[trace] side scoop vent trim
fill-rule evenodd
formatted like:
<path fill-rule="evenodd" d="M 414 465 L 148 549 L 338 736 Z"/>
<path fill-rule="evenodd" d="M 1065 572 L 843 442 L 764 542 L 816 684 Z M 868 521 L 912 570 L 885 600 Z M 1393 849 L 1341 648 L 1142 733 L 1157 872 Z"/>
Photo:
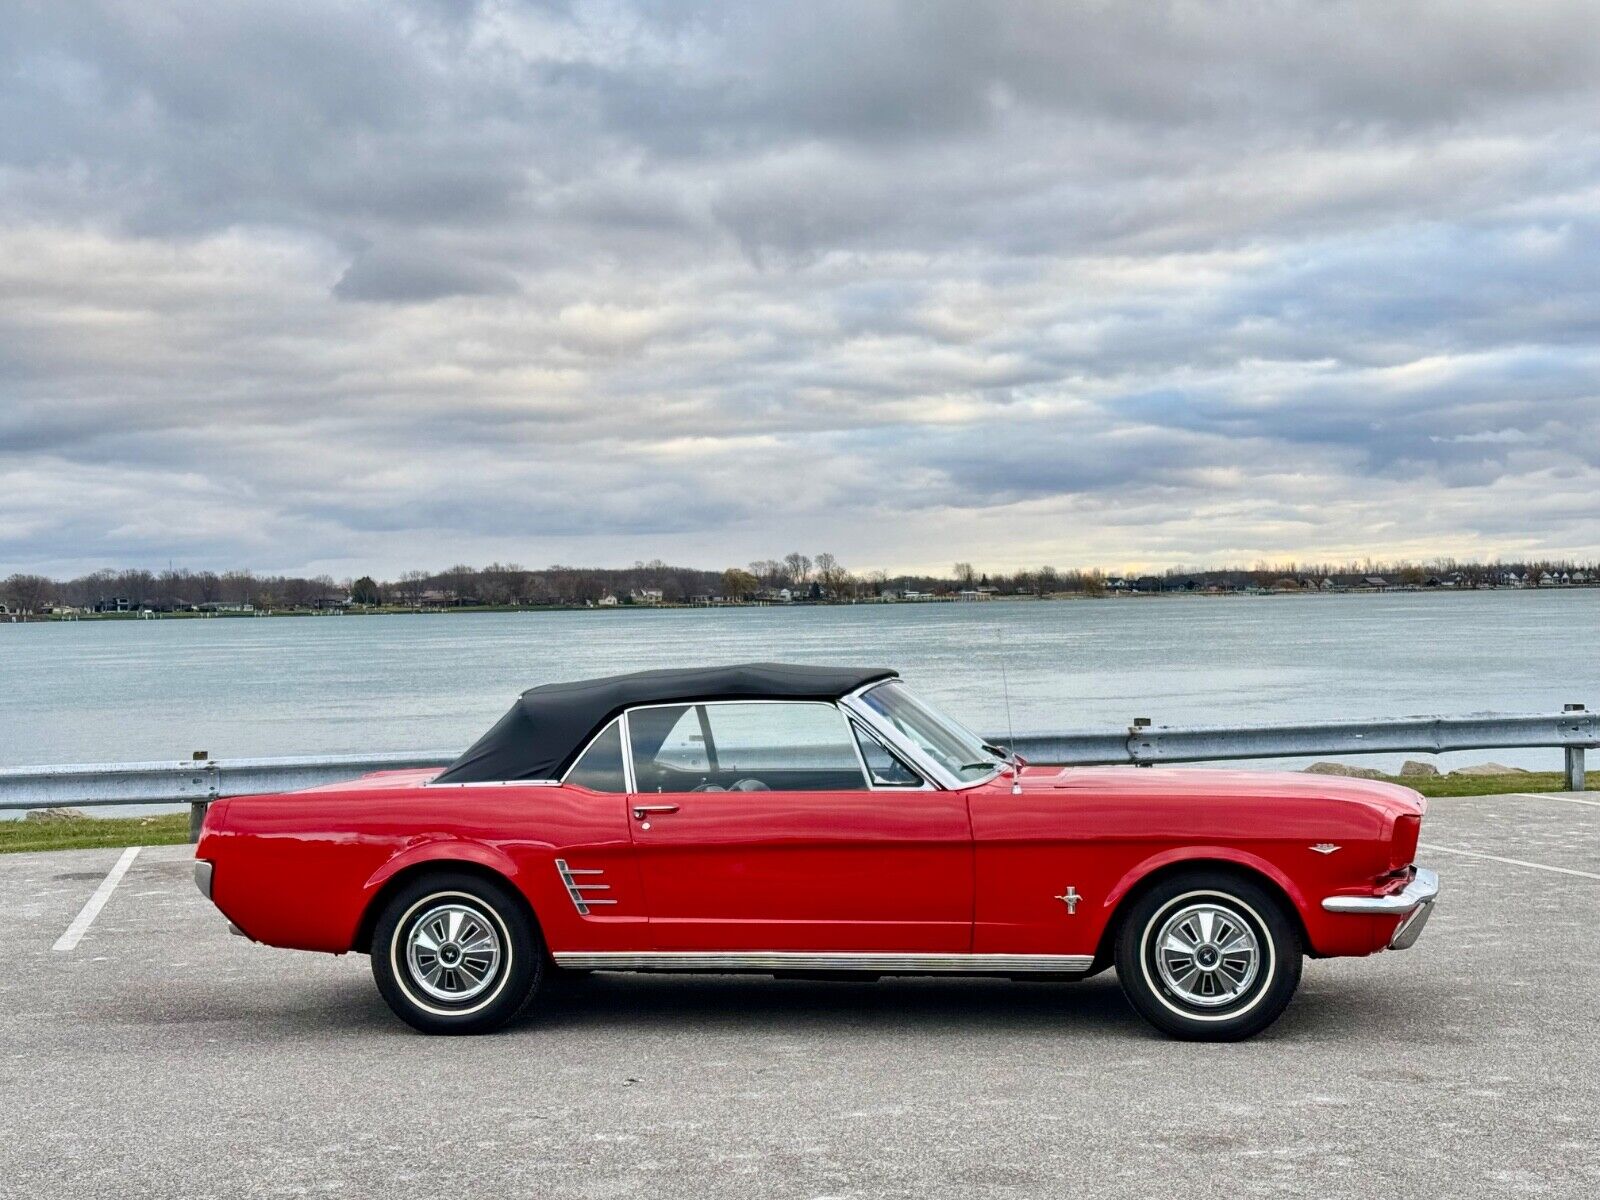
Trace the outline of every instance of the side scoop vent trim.
<path fill-rule="evenodd" d="M 555 865 L 562 882 L 578 913 L 583 916 L 590 916 L 592 907 L 617 904 L 616 900 L 594 896 L 590 893 L 610 890 L 610 885 L 599 881 L 585 882 L 579 877 L 599 877 L 605 875 L 602 869 L 572 868 L 564 859 L 556 858 Z"/>

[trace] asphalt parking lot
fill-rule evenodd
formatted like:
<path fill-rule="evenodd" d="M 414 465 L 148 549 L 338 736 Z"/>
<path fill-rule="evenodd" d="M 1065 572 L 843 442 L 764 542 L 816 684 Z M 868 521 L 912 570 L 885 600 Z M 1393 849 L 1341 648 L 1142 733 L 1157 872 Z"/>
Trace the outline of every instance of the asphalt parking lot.
<path fill-rule="evenodd" d="M 1161 1040 L 1128 1010 L 1110 973 L 1078 986 L 939 979 L 836 984 L 730 978 L 597 976 L 506 1033 L 479 1039 L 425 1039 L 390 1017 L 360 956 L 336 958 L 270 950 L 237 939 L 191 885 L 187 847 L 141 850 L 75 947 L 53 950 L 123 852 L 104 850 L 0 857 L 0 950 L 0 1196 L 58 1197 L 343 1195 L 649 1197 L 1596 1196 L 1600 1182 L 1600 797 L 1490 797 L 1434 800 L 1420 860 L 1439 869 L 1444 890 L 1434 919 L 1414 951 L 1308 965 L 1297 1001 L 1269 1033 L 1240 1046 L 1190 1045 Z"/>

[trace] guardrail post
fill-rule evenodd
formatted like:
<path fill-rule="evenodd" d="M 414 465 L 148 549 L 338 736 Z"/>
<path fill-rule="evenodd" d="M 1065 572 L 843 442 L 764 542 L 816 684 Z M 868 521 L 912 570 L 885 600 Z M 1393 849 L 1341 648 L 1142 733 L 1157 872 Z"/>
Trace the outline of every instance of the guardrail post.
<path fill-rule="evenodd" d="M 1147 717 L 1137 717 L 1133 719 L 1129 732 L 1131 745 L 1132 739 L 1139 736 L 1139 731 L 1150 728 L 1153 721 Z M 1136 761 L 1134 765 L 1148 768 L 1154 765 L 1148 762 Z"/>
<path fill-rule="evenodd" d="M 206 764 L 203 768 L 208 780 L 208 795 L 205 799 L 192 801 L 190 805 L 189 835 L 188 839 L 190 843 L 198 842 L 209 804 L 217 797 L 218 787 L 218 773 L 209 762 L 209 753 L 205 751 L 194 751 L 191 759 L 197 763 Z"/>
<path fill-rule="evenodd" d="M 1586 791 L 1585 748 L 1580 746 L 1570 746 L 1565 748 L 1565 786 L 1568 791 Z M 1564 711 L 1570 712 L 1582 712 L 1586 710 L 1583 704 L 1565 704 Z"/>

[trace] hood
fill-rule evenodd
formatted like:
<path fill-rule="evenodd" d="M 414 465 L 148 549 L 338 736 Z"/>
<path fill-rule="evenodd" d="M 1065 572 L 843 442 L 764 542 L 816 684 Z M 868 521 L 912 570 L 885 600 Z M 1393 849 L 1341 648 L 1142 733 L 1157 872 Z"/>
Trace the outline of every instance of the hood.
<path fill-rule="evenodd" d="M 1392 816 L 1425 813 L 1426 800 L 1412 789 L 1381 781 L 1287 771 L 1216 769 L 1207 767 L 1147 768 L 1113 767 L 1025 768 L 1022 781 L 1025 790 L 1091 791 L 1101 796 L 1159 796 L 1171 799 L 1191 798 L 1198 801 L 1223 799 L 1320 800 L 1348 800 Z"/>

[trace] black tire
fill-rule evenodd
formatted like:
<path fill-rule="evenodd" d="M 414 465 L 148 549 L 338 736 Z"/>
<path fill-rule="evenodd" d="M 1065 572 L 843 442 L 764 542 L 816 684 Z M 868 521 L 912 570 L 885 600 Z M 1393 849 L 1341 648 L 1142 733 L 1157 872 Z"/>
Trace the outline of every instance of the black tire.
<path fill-rule="evenodd" d="M 1196 871 L 1165 878 L 1136 899 L 1122 921 L 1115 943 L 1115 962 L 1120 984 L 1133 1007 L 1155 1027 L 1175 1038 L 1203 1041 L 1237 1041 L 1254 1035 L 1272 1024 L 1285 1010 L 1299 983 L 1304 956 L 1297 924 L 1276 896 L 1250 879 L 1220 871 Z"/>
<path fill-rule="evenodd" d="M 371 961 L 377 988 L 396 1015 L 419 1031 L 434 1034 L 477 1034 L 493 1031 L 515 1018 L 530 1004 L 543 981 L 546 960 L 541 937 L 523 902 L 510 887 L 467 872 L 440 870 L 408 881 L 390 898 L 374 927 Z M 455 928 L 459 943 L 435 935 Z"/>

